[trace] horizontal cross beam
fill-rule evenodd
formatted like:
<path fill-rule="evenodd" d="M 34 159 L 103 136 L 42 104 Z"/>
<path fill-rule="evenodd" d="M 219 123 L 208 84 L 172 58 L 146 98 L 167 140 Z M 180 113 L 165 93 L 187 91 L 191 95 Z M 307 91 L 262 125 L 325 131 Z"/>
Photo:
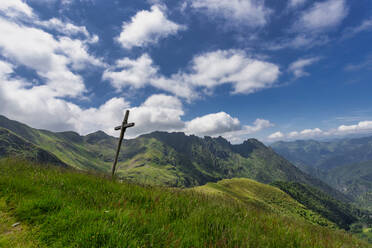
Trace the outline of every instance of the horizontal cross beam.
<path fill-rule="evenodd" d="M 124 128 L 129 128 L 135 126 L 135 123 L 126 123 L 128 124 L 123 124 L 125 125 L 115 127 L 116 132 L 117 130 L 121 130 L 122 128 L 126 129 Z"/>

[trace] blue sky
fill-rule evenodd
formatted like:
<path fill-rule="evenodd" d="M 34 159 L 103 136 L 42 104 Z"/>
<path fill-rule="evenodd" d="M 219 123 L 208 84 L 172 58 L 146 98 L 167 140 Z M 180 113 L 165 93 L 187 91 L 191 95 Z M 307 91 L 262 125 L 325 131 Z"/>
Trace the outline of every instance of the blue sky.
<path fill-rule="evenodd" d="M 282 0 L 218 0 L 157 1 L 49 0 L 0 0 L 0 114 L 36 127 L 57 131 L 73 130 L 85 134 L 99 130 L 116 135 L 112 128 L 120 123 L 127 108 L 132 110 L 130 118 L 137 125 L 128 132 L 129 138 L 156 130 L 184 132 L 199 135 L 222 136 L 235 143 L 240 142 L 249 137 L 255 137 L 266 142 L 280 140 L 341 137 L 346 135 L 372 132 L 372 2 L 368 0 Z"/>

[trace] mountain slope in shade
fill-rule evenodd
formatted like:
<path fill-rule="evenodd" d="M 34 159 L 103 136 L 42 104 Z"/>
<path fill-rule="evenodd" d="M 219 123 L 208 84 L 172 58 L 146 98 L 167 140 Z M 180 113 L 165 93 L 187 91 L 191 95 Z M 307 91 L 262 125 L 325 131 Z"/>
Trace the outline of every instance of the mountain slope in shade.
<path fill-rule="evenodd" d="M 304 205 L 309 209 L 319 214 L 325 218 L 337 224 L 340 228 L 348 229 L 352 223 L 357 222 L 359 218 L 365 220 L 369 219 L 368 212 L 362 213 L 348 204 L 338 201 L 318 190 L 307 185 L 302 184 L 294 182 L 275 182 L 273 185 L 279 188 L 288 194 L 292 197 L 298 202 Z"/>
<path fill-rule="evenodd" d="M 330 184 L 343 193 L 354 197 L 361 207 L 366 208 L 372 210 L 372 160 L 370 161 L 357 163 L 345 165 L 329 170 L 324 176 L 324 180 Z"/>
<path fill-rule="evenodd" d="M 344 139 L 328 142 L 322 142 L 311 140 L 302 140 L 290 142 L 277 142 L 271 145 L 274 150 L 303 170 L 321 179 L 332 186 L 355 200 L 361 206 L 365 208 L 372 209 L 372 137 L 364 137 L 362 138 Z"/>
<path fill-rule="evenodd" d="M 301 140 L 286 142 L 281 141 L 271 144 L 271 147 L 278 153 L 299 167 L 309 170 L 315 170 L 326 171 L 339 166 L 372 160 L 372 135 L 371 137 L 338 139 L 338 140 L 328 142 L 324 142 L 312 140 Z"/>
<path fill-rule="evenodd" d="M 20 122 L 10 120 L 4 116 L 0 116 L 0 126 L 13 132 L 29 142 L 34 144 L 43 149 L 52 153 L 65 163 L 79 169 L 88 170 L 90 169 L 102 171 L 108 171 L 112 164 L 112 157 L 114 156 L 117 139 L 107 135 L 102 135 L 103 132 L 98 132 L 85 136 L 81 136 L 74 132 L 52 132 L 45 130 L 34 129 Z"/>
<path fill-rule="evenodd" d="M 183 133 L 154 132 L 150 134 L 143 135 L 135 139 L 125 140 L 120 154 L 117 175 L 122 178 L 144 183 L 170 186 L 189 187 L 200 185 L 210 182 L 215 182 L 226 178 L 241 177 L 250 178 L 265 183 L 271 183 L 275 181 L 293 181 L 312 185 L 339 199 L 348 200 L 345 196 L 320 181 L 309 176 L 257 140 L 250 139 L 239 145 L 233 145 L 223 138 L 219 138 L 188 136 Z M 62 161 L 76 168 L 83 169 L 92 169 L 109 172 L 112 164 L 116 149 L 117 139 L 100 131 L 86 136 L 81 136 L 74 132 L 66 132 L 54 133 L 49 131 L 33 129 L 21 123 L 0 117 L 0 127 L 7 128 L 28 140 L 30 142 L 52 153 Z"/>
<path fill-rule="evenodd" d="M 12 132 L 4 128 L 0 128 L 0 157 L 13 157 L 17 158 L 36 162 L 44 164 L 51 164 L 66 167 L 67 165 L 60 160 L 54 155 L 40 148 L 18 136 Z"/>

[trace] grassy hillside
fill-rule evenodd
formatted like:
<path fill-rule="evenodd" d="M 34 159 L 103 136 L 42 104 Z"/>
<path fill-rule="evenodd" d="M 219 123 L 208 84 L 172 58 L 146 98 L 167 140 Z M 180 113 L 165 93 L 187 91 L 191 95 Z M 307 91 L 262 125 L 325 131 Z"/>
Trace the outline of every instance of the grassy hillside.
<path fill-rule="evenodd" d="M 286 216 L 290 216 L 298 218 L 302 218 L 307 221 L 316 224 L 324 226 L 335 227 L 336 225 L 320 215 L 312 211 L 305 206 L 295 200 L 287 194 L 278 188 L 248 179 L 243 178 L 225 179 L 216 183 L 209 183 L 205 185 L 194 188 L 196 191 L 214 195 L 220 195 L 224 197 L 231 198 L 242 202 L 250 206 L 253 205 L 260 209 L 264 209 L 266 211 L 275 213 Z"/>
<path fill-rule="evenodd" d="M 14 247 L 11 242 L 21 247 L 83 247 L 277 247 L 368 247 L 368 245 L 344 232 L 312 224 L 294 216 L 283 216 L 252 204 L 241 204 L 227 197 L 199 193 L 191 190 L 172 189 L 114 182 L 99 176 L 85 174 L 69 169 L 31 165 L 27 163 L 8 160 L 1 160 L 0 165 L 0 210 L 2 216 L 7 216 L 8 220 L 1 218 L 0 223 L 0 247 Z M 20 222 L 18 229 L 10 227 L 9 223 Z"/>
<path fill-rule="evenodd" d="M 233 145 L 223 138 L 219 138 L 188 136 L 183 133 L 154 132 L 137 138 L 125 141 L 119 158 L 118 169 L 118 176 L 125 179 L 147 184 L 183 187 L 190 187 L 204 184 L 208 182 L 215 182 L 226 178 L 241 177 L 250 178 L 265 183 L 270 183 L 276 181 L 296 181 L 317 187 L 339 199 L 347 200 L 347 198 L 327 185 L 305 174 L 293 165 L 257 140 L 250 139 L 239 145 Z M 65 163 L 80 169 L 92 169 L 104 172 L 108 172 L 111 168 L 116 149 L 117 139 L 102 132 L 98 132 L 85 136 L 81 136 L 73 132 L 54 133 L 49 131 L 33 129 L 21 123 L 0 116 L 0 126 L 9 129 L 30 142 L 52 153 Z"/>

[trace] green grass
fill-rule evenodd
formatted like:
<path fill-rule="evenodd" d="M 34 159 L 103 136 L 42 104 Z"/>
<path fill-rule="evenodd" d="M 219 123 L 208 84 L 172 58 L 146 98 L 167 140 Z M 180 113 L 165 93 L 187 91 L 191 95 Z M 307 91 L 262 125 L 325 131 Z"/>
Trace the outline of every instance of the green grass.
<path fill-rule="evenodd" d="M 30 234 L 27 226 L 22 224 L 19 225 L 15 227 L 11 226 L 16 223 L 15 218 L 10 216 L 9 214 L 5 212 L 6 206 L 4 199 L 0 199 L 0 247 L 11 247 L 15 248 L 32 247 L 37 247 L 37 243 Z"/>
<path fill-rule="evenodd" d="M 10 218 L 9 223 L 19 221 L 24 229 L 23 234 L 14 234 L 4 238 L 5 233 L 0 233 L 0 240 L 16 240 L 19 247 L 32 247 L 35 243 L 39 247 L 256 247 L 369 247 L 346 232 L 311 224 L 299 218 L 284 216 L 259 208 L 253 204 L 242 204 L 230 198 L 200 193 L 195 191 L 146 186 L 110 181 L 103 176 L 87 174 L 68 169 L 40 166 L 13 160 L 0 160 L 0 185 L 1 211 Z"/>
<path fill-rule="evenodd" d="M 204 192 L 209 194 L 220 195 L 238 200 L 248 205 L 254 205 L 266 211 L 280 214 L 280 215 L 296 217 L 307 221 L 311 223 L 336 228 L 335 224 L 315 212 L 314 212 L 295 200 L 283 191 L 275 187 L 257 182 L 256 181 L 244 178 L 235 178 L 233 179 L 227 179 L 220 181 L 217 183 L 209 183 L 203 186 L 197 187 L 194 189 L 200 192 Z"/>

